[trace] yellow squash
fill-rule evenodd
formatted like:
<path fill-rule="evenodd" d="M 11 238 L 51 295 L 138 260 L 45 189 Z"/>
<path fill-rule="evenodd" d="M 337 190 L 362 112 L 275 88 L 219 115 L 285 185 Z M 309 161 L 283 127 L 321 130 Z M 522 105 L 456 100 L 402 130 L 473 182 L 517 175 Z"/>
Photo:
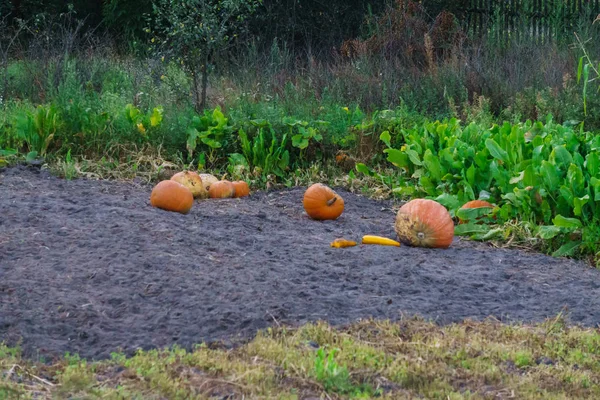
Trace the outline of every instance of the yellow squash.
<path fill-rule="evenodd" d="M 387 238 L 379 236 L 371 235 L 365 235 L 362 239 L 362 244 L 374 244 L 391 246 L 400 247 L 400 243 L 394 240 Z"/>
<path fill-rule="evenodd" d="M 331 247 L 338 248 L 352 247 L 357 245 L 358 244 L 354 241 L 349 240 L 345 239 L 340 238 L 336 239 L 331 243 Z"/>

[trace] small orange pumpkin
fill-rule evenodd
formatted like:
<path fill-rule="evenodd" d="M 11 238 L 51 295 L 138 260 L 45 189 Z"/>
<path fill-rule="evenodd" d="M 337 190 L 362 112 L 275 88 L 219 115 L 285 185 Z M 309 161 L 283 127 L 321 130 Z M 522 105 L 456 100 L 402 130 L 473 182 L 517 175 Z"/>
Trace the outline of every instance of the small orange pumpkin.
<path fill-rule="evenodd" d="M 171 177 L 171 180 L 175 181 L 187 187 L 192 193 L 193 197 L 205 198 L 209 196 L 203 184 L 201 177 L 195 172 L 186 170 L 177 173 Z"/>
<path fill-rule="evenodd" d="M 482 200 L 473 200 L 464 204 L 461 208 L 479 208 L 486 207 L 493 208 L 494 206 L 490 203 L 486 201 Z"/>
<path fill-rule="evenodd" d="M 211 185 L 219 181 L 220 180 L 213 175 L 206 173 L 201 173 L 199 175 L 202 180 L 204 186 L 206 191 L 208 192 Z"/>
<path fill-rule="evenodd" d="M 169 211 L 178 212 L 184 214 L 188 213 L 192 206 L 194 198 L 190 190 L 185 186 L 173 180 L 165 180 L 158 183 L 153 189 L 150 196 L 150 202 L 152 206 Z"/>
<path fill-rule="evenodd" d="M 466 203 L 461 207 L 462 209 L 483 208 L 493 208 L 494 206 L 490 203 L 486 201 L 482 200 L 473 200 Z M 459 218 L 459 224 L 462 224 L 468 222 L 465 220 L 463 220 Z"/>
<path fill-rule="evenodd" d="M 309 187 L 304 194 L 303 203 L 304 209 L 311 218 L 318 220 L 333 220 L 338 218 L 344 210 L 344 199 L 327 186 L 319 183 L 316 183 Z"/>
<path fill-rule="evenodd" d="M 345 171 L 349 171 L 355 168 L 355 160 L 349 155 L 345 152 L 344 151 L 340 151 L 336 154 L 335 158 L 336 162 L 339 167 Z"/>
<path fill-rule="evenodd" d="M 235 193 L 234 197 L 238 198 L 240 197 L 244 197 L 249 195 L 250 191 L 248 184 L 244 181 L 234 181 L 232 183 L 235 189 Z"/>
<path fill-rule="evenodd" d="M 209 198 L 227 198 L 234 197 L 235 193 L 235 187 L 231 182 L 226 180 L 222 180 L 214 183 L 210 185 L 209 192 Z"/>
<path fill-rule="evenodd" d="M 447 209 L 439 203 L 433 200 L 427 199 L 415 199 L 410 201 L 401 207 L 397 214 L 395 224 L 395 229 L 400 241 L 411 246 L 437 248 L 446 248 L 451 245 L 454 235 L 454 223 Z"/>

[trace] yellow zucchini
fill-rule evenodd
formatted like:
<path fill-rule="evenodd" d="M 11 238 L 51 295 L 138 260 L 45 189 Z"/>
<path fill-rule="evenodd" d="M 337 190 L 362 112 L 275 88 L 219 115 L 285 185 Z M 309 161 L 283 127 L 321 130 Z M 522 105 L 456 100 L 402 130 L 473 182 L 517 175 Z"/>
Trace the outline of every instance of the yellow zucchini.
<path fill-rule="evenodd" d="M 379 236 L 371 235 L 365 235 L 362 239 L 362 244 L 374 244 L 391 246 L 400 247 L 400 243 L 394 240 L 387 238 Z"/>

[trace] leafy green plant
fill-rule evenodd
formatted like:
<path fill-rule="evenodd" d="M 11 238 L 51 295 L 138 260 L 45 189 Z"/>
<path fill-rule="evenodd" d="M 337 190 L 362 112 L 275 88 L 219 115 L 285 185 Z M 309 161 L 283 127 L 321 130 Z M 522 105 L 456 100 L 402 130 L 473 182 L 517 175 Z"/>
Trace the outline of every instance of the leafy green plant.
<path fill-rule="evenodd" d="M 283 121 L 289 128 L 289 133 L 292 139 L 292 146 L 298 148 L 300 151 L 300 159 L 302 159 L 305 151 L 313 141 L 319 143 L 323 140 L 323 136 L 317 127 L 309 126 L 309 122 L 286 117 Z M 316 121 L 323 124 L 327 124 L 325 121 Z"/>
<path fill-rule="evenodd" d="M 280 142 L 277 140 L 275 132 L 266 121 L 253 121 L 259 125 L 258 132 L 251 140 L 244 130 L 240 129 L 238 133 L 239 142 L 243 153 L 234 153 L 230 155 L 230 161 L 238 165 L 246 165 L 256 175 L 265 178 L 271 173 L 279 177 L 284 177 L 288 169 L 290 162 L 290 156 L 289 152 L 286 148 L 287 144 L 287 134 L 284 134 Z"/>
<path fill-rule="evenodd" d="M 69 149 L 65 157 L 65 159 L 62 163 L 62 172 L 66 180 L 71 180 L 77 175 L 77 171 L 76 167 L 71 155 L 71 149 Z"/>
<path fill-rule="evenodd" d="M 132 104 L 127 104 L 125 108 L 125 114 L 129 123 L 133 125 L 142 136 L 147 137 L 148 134 L 147 129 L 156 128 L 160 126 L 163 120 L 163 106 L 154 107 L 149 113 L 144 113 L 137 107 Z"/>
<path fill-rule="evenodd" d="M 19 153 L 15 150 L 11 149 L 4 149 L 0 148 L 0 168 L 3 168 L 9 165 L 9 160 L 14 157 Z"/>
<path fill-rule="evenodd" d="M 313 373 L 316 380 L 321 383 L 326 391 L 349 395 L 353 398 L 370 398 L 374 395 L 379 394 L 371 386 L 363 384 L 355 384 L 352 380 L 348 368 L 340 364 L 335 360 L 335 356 L 340 350 L 335 348 L 326 352 L 324 348 L 320 346 L 315 355 Z"/>
<path fill-rule="evenodd" d="M 557 124 L 549 117 L 546 123 L 528 121 L 524 123 L 495 125 L 489 128 L 473 123 L 463 127 L 457 119 L 424 123 L 413 128 L 402 129 L 394 138 L 389 131 L 381 132 L 380 139 L 387 147 L 384 151 L 388 161 L 399 168 L 398 187 L 393 190 L 401 195 L 432 198 L 447 206 L 453 215 L 470 220 L 487 216 L 487 223 L 494 222 L 489 218 L 496 218 L 498 222 L 517 220 L 533 224 L 539 238 L 547 240 L 560 236 L 564 238 L 555 255 L 572 255 L 581 244 L 582 240 L 572 240 L 573 234 L 580 237 L 588 222 L 600 219 L 600 207 L 597 202 L 600 198 L 600 137 L 592 133 Z M 471 222 L 457 227 L 457 234 L 470 235 L 477 239 L 487 239 L 499 231 L 490 230 L 489 225 Z M 498 205 L 494 210 L 459 210 L 461 205 L 473 199 L 486 199 Z M 403 143 L 397 149 L 392 143 Z"/>
<path fill-rule="evenodd" d="M 194 115 L 187 130 L 187 148 L 190 159 L 196 151 L 199 141 L 204 148 L 208 150 L 211 162 L 213 162 L 216 154 L 216 150 L 221 148 L 227 145 L 233 128 L 228 124 L 228 120 L 218 107 L 211 112 L 206 110 L 202 116 Z"/>
<path fill-rule="evenodd" d="M 35 152 L 41 156 L 45 156 L 50 144 L 54 138 L 57 131 L 61 126 L 62 121 L 56 107 L 52 104 L 47 106 L 43 105 L 39 105 L 33 113 L 25 110 L 17 114 L 14 122 L 16 133 L 18 138 L 25 142 L 29 152 Z"/>
<path fill-rule="evenodd" d="M 340 366 L 334 359 L 337 349 L 333 349 L 326 353 L 322 347 L 316 351 L 314 366 L 314 373 L 316 380 L 324 385 L 325 390 L 329 391 L 344 392 L 348 391 L 352 386 L 349 373 L 346 367 Z"/>

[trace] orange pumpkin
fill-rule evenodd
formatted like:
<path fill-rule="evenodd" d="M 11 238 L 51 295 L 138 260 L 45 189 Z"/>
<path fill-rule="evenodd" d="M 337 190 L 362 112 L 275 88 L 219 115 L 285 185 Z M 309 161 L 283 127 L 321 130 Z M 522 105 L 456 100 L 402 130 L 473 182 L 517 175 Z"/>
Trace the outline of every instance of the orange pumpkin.
<path fill-rule="evenodd" d="M 466 203 L 461 207 L 462 209 L 483 208 L 493 208 L 494 206 L 490 203 L 486 201 L 482 200 L 473 200 Z M 463 220 L 459 218 L 459 224 L 462 224 L 468 222 L 465 220 Z"/>
<path fill-rule="evenodd" d="M 344 210 L 344 202 L 343 198 L 330 188 L 324 184 L 317 183 L 309 187 L 304 194 L 303 205 L 305 210 L 310 217 L 317 220 L 333 220 L 338 218 Z"/>
<path fill-rule="evenodd" d="M 165 180 L 158 183 L 153 189 L 150 196 L 150 202 L 152 206 L 169 211 L 178 212 L 184 214 L 188 213 L 192 206 L 194 198 L 190 190 L 185 186 L 173 180 Z"/>
<path fill-rule="evenodd" d="M 235 193 L 235 187 L 230 181 L 224 180 L 220 181 L 214 183 L 210 185 L 209 192 L 209 198 L 227 198 L 234 197 Z"/>
<path fill-rule="evenodd" d="M 250 192 L 248 184 L 244 181 L 234 181 L 232 183 L 235 189 L 235 193 L 234 197 L 238 198 L 248 196 Z"/>
<path fill-rule="evenodd" d="M 203 184 L 201 177 L 195 172 L 186 170 L 181 172 L 177 173 L 171 177 L 171 180 L 175 181 L 187 187 L 192 193 L 193 197 L 205 198 L 209 196 Z"/>
<path fill-rule="evenodd" d="M 486 201 L 482 200 L 474 200 L 468 202 L 464 204 L 461 208 L 479 208 L 486 207 L 493 208 L 492 204 Z"/>
<path fill-rule="evenodd" d="M 220 180 L 213 175 L 205 173 L 198 174 L 202 180 L 204 186 L 206 191 L 208 192 L 211 185 L 219 181 Z"/>
<path fill-rule="evenodd" d="M 411 246 L 437 248 L 446 248 L 451 245 L 454 235 L 454 223 L 449 213 L 445 207 L 435 201 L 427 199 L 415 199 L 410 201 L 401 207 L 397 214 L 395 224 L 395 229 L 400 241 Z"/>

